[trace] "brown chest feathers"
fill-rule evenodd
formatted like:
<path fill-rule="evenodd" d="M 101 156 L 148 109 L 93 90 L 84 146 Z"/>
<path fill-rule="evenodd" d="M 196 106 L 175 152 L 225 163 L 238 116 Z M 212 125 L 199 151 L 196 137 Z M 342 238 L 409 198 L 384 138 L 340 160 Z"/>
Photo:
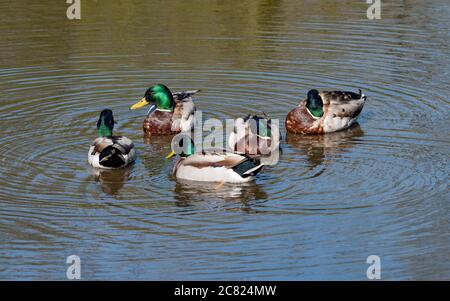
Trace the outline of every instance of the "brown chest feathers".
<path fill-rule="evenodd" d="M 324 130 L 322 124 L 312 117 L 307 111 L 304 106 L 300 105 L 294 109 L 289 112 L 286 118 L 285 123 L 286 129 L 290 132 L 297 134 L 323 134 Z"/>
<path fill-rule="evenodd" d="M 179 133 L 181 131 L 180 129 L 172 130 L 172 121 L 173 113 L 169 112 L 159 111 L 155 111 L 149 116 L 144 120 L 143 126 L 143 130 L 146 135 L 170 135 Z"/>

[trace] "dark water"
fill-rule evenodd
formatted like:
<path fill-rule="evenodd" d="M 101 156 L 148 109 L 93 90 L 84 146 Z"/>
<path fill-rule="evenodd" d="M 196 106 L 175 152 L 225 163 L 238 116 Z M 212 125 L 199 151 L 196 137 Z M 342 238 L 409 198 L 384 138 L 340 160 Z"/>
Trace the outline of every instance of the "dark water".
<path fill-rule="evenodd" d="M 367 20 L 365 1 L 109 1 L 82 1 L 82 20 L 68 21 L 65 14 L 67 4 L 62 1 L 0 1 L 0 216 L 0 279 L 66 279 L 66 257 L 75 254 L 82 258 L 82 279 L 114 279 L 269 280 L 366 279 L 367 255 L 380 255 L 383 279 L 450 279 L 449 131 L 450 9 L 449 1 L 383 1 L 382 20 Z M 195 101 L 205 116 L 222 119 L 265 111 L 282 122 L 283 152 L 279 164 L 266 169 L 254 183 L 239 186 L 189 185 L 170 179 L 171 163 L 163 159 L 169 150 L 170 137 L 144 140 L 140 129 L 144 112 L 128 111 L 128 107 L 141 97 L 148 86 L 161 81 L 176 90 L 203 89 Z M 318 137 L 285 135 L 284 116 L 310 88 L 325 89 L 362 89 L 369 98 L 357 126 L 347 131 Z M 116 131 L 135 140 L 140 158 L 131 169 L 95 175 L 87 163 L 87 150 L 96 133 L 95 125 L 99 111 L 106 107 L 113 109 L 119 123 Z"/>

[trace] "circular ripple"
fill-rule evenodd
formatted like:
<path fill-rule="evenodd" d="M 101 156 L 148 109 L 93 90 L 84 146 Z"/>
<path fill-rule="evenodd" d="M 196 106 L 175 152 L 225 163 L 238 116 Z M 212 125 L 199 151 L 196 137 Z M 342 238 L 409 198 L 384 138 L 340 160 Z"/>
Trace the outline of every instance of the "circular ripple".
<path fill-rule="evenodd" d="M 2 39 L 0 68 L 0 154 L 0 208 L 1 230 L 15 246 L 13 251 L 4 253 L 30 257 L 37 252 L 61 252 L 64 244 L 77 248 L 73 241 L 85 241 L 81 251 L 110 259 L 129 254 L 122 262 L 129 263 L 141 259 L 153 271 L 153 262 L 174 261 L 163 269 L 210 279 L 217 272 L 207 260 L 224 263 L 228 269 L 221 276 L 237 273 L 247 278 L 278 276 L 295 278 L 324 264 L 310 259 L 317 255 L 316 245 L 335 251 L 327 239 L 339 245 L 353 245 L 340 235 L 377 233 L 378 227 L 383 229 L 383 241 L 400 241 L 406 244 L 412 239 L 408 231 L 434 230 L 434 224 L 445 230 L 447 223 L 434 216 L 447 208 L 441 201 L 448 198 L 449 150 L 448 26 L 446 15 L 429 3 L 418 9 L 393 4 L 379 22 L 367 22 L 364 6 L 340 7 L 308 6 L 310 13 L 305 16 L 294 0 L 279 7 L 269 4 L 240 10 L 218 3 L 217 11 L 192 10 L 182 6 L 173 12 L 169 6 L 160 7 L 170 17 L 181 11 L 184 15 L 161 25 L 134 10 L 150 10 L 149 3 L 137 7 L 99 2 L 86 4 L 87 18 L 72 28 L 60 23 L 60 11 L 45 9 L 36 1 L 26 9 L 27 19 L 15 20 L 25 10 L 1 5 L 1 11 L 8 11 L 0 28 Z M 129 106 L 142 97 L 147 87 L 159 81 L 175 90 L 202 89 L 195 102 L 205 118 L 229 119 L 263 111 L 280 120 L 283 139 L 280 162 L 275 166 L 265 168 L 254 183 L 243 185 L 194 184 L 175 181 L 170 175 L 173 163 L 165 159 L 170 147 L 170 137 L 143 138 L 141 127 L 145 111 L 128 111 Z M 322 136 L 294 136 L 284 131 L 284 117 L 311 88 L 356 90 L 360 87 L 369 98 L 360 118 L 360 124 L 346 131 Z M 112 109 L 118 122 L 116 132 L 134 140 L 140 157 L 134 165 L 121 171 L 99 173 L 87 165 L 87 151 L 96 134 L 95 127 L 99 112 L 107 107 Z M 360 229 L 349 222 L 344 230 L 321 228 L 336 220 L 353 219 L 359 215 L 372 216 L 377 227 Z M 105 276 L 121 263 L 111 260 L 112 267 L 92 269 Z M 102 13 L 108 9 L 121 12 L 119 17 Z M 180 271 L 186 258 L 196 263 Z M 7 271 L 11 274 L 25 268 L 12 265 Z M 225 7 L 238 14 L 219 14 Z M 3 254 L 1 259 L 12 262 L 15 257 Z M 336 255 L 321 252 L 323 261 Z M 43 262 L 30 261 L 27 266 L 40 266 Z M 337 263 L 329 271 L 342 271 Z M 136 273 L 120 265 L 127 275 Z M 417 253 L 429 251 L 416 245 Z M 211 254 L 213 248 L 220 248 L 220 254 Z M 189 11 L 196 11 L 201 17 L 190 15 Z M 180 27 L 179 20 L 190 20 Z M 293 257 L 291 250 L 304 257 Z M 211 13 L 216 22 L 209 22 Z M 396 245 L 390 251 L 399 252 Z M 251 266 L 261 266 L 257 272 Z"/>

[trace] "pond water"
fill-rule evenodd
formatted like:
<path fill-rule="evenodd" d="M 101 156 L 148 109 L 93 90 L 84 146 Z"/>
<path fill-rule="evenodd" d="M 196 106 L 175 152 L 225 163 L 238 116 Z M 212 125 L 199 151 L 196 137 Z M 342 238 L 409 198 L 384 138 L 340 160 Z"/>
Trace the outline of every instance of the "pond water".
<path fill-rule="evenodd" d="M 450 6 L 447 0 L 383 2 L 381 20 L 367 20 L 365 1 L 170 1 L 82 1 L 81 20 L 67 20 L 66 3 L 62 1 L 0 2 L 0 161 L 0 279 L 66 280 L 66 257 L 76 253 L 82 260 L 82 279 L 126 280 L 366 280 L 367 256 L 380 256 L 382 280 L 441 279 L 450 279 L 449 191 L 448 184 L 450 145 L 449 132 Z M 175 90 L 202 89 L 195 101 L 205 118 L 234 118 L 263 111 L 280 120 L 283 137 L 281 158 L 277 165 L 266 168 L 254 182 L 245 185 L 183 184 L 169 177 L 173 162 L 163 159 L 170 149 L 170 137 L 144 139 L 141 129 L 145 111 L 129 111 L 129 106 L 142 97 L 147 87 L 160 81 Z M 324 136 L 285 135 L 284 117 L 312 87 L 321 90 L 339 89 L 356 91 L 359 87 L 369 97 L 357 125 L 348 130 Z M 97 174 L 87 165 L 87 151 L 96 134 L 98 112 L 107 107 L 114 111 L 117 121 L 116 132 L 134 140 L 140 157 L 133 167 L 120 171 Z"/>

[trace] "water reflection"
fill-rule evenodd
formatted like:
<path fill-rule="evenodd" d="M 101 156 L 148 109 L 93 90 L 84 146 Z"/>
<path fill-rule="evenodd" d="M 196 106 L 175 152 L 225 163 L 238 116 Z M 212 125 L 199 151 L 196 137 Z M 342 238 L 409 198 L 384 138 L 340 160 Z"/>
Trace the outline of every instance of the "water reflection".
<path fill-rule="evenodd" d="M 308 166 L 312 169 L 323 164 L 328 155 L 336 155 L 350 148 L 354 145 L 356 140 L 365 134 L 357 122 L 353 126 L 346 130 L 336 132 L 323 135 L 303 135 L 287 134 L 286 143 L 295 149 L 300 149 L 307 158 Z"/>
<path fill-rule="evenodd" d="M 0 124 L 0 230 L 4 238 L 0 244 L 0 279 L 61 279 L 61 260 L 70 251 L 89 260 L 83 279 L 135 280 L 207 280 L 240 279 L 274 280 L 366 279 L 362 267 L 368 254 L 381 254 L 385 279 L 448 279 L 449 275 L 449 139 L 449 31 L 450 25 L 448 0 L 392 2 L 379 21 L 366 20 L 366 1 L 296 0 L 226 1 L 84 1 L 82 21 L 68 21 L 65 15 L 66 3 L 53 4 L 43 1 L 2 1 L 0 8 L 4 13 L 0 27 Z M 176 182 L 169 176 L 174 162 L 163 158 L 170 150 L 171 137 L 142 138 L 142 120 L 146 117 L 127 108 L 150 84 L 162 82 L 176 90 L 203 89 L 196 99 L 197 110 L 202 110 L 205 118 L 223 119 L 264 111 L 281 121 L 311 87 L 322 90 L 362 88 L 373 101 L 367 104 L 360 119 L 364 132 L 358 127 L 325 136 L 286 136 L 279 164 L 266 168 L 253 183 L 220 187 Z M 88 175 L 85 150 L 95 133 L 92 117 L 107 106 L 118 113 L 120 133 L 134 140 L 139 156 L 129 176 L 125 170 Z M 163 18 L 148 18 L 156 9 Z"/>
<path fill-rule="evenodd" d="M 197 202 L 210 202 L 215 201 L 235 203 L 241 203 L 242 207 L 248 209 L 251 205 L 251 201 L 258 200 L 268 200 L 268 195 L 261 185 L 254 182 L 235 184 L 223 183 L 225 184 L 215 183 L 206 183 L 177 179 L 174 190 L 174 197 L 176 201 L 176 205 L 180 207 L 185 207 L 194 205 Z"/>
<path fill-rule="evenodd" d="M 143 135 L 143 142 L 145 145 L 149 145 L 150 149 L 149 150 L 158 152 L 159 151 L 163 148 L 168 148 L 170 152 L 170 147 L 172 139 L 174 136 L 170 135 L 166 136 L 153 135 Z"/>
<path fill-rule="evenodd" d="M 112 196 L 116 196 L 123 187 L 126 182 L 130 179 L 130 175 L 133 169 L 134 165 L 131 165 L 124 168 L 112 170 L 101 169 L 95 168 L 91 168 L 91 174 L 95 181 L 99 182 L 101 186 L 102 191 L 107 194 Z"/>

